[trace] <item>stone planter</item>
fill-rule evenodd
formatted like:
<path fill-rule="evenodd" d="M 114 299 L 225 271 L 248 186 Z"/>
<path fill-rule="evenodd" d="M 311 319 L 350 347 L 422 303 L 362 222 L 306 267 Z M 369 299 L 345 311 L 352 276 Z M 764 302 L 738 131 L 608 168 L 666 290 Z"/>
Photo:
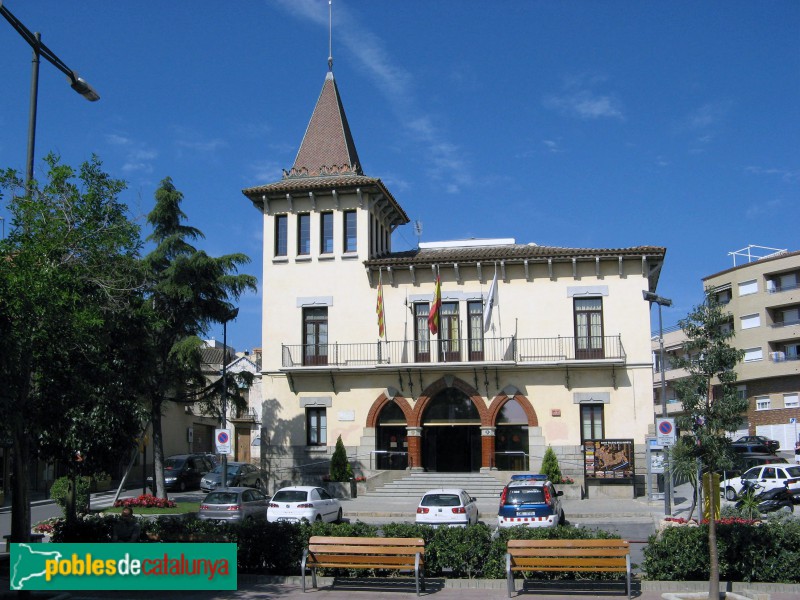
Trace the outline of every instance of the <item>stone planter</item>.
<path fill-rule="evenodd" d="M 353 480 L 346 482 L 326 482 L 325 486 L 328 492 L 335 498 L 356 498 L 358 494 L 357 483 Z"/>
<path fill-rule="evenodd" d="M 582 491 L 582 486 L 576 483 L 577 484 L 563 484 L 557 485 L 557 490 L 563 492 L 563 499 L 582 499 L 583 496 Z"/>

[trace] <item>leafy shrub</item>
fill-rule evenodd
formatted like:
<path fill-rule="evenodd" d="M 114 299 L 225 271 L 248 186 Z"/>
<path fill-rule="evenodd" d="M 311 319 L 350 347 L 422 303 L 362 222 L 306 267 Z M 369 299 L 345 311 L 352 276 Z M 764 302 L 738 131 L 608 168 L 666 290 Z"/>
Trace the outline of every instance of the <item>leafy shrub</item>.
<path fill-rule="evenodd" d="M 540 471 L 541 474 L 545 474 L 551 482 L 558 483 L 562 482 L 562 475 L 556 455 L 552 447 L 548 446 L 543 457 L 542 465 Z"/>
<path fill-rule="evenodd" d="M 764 521 L 755 521 L 737 517 L 730 517 L 717 521 L 717 540 L 719 555 L 720 579 L 729 581 L 795 583 L 800 582 L 800 572 L 796 566 L 800 560 L 800 522 L 787 516 L 776 515 Z M 643 571 L 647 579 L 678 581 L 692 580 L 696 581 L 709 580 L 708 525 L 706 521 L 694 526 L 670 526 L 658 534 L 650 537 L 644 552 Z"/>
<path fill-rule="evenodd" d="M 346 450 L 340 436 L 338 436 L 335 449 L 331 459 L 330 468 L 330 481 L 335 482 L 343 482 L 348 481 L 353 478 L 353 473 L 352 468 L 348 461 Z"/>
<path fill-rule="evenodd" d="M 62 510 L 66 516 L 67 504 L 67 499 L 71 483 L 71 477 L 65 476 L 55 480 L 50 490 L 50 496 Z M 89 505 L 89 497 L 90 477 L 83 476 L 75 478 L 76 494 L 75 504 L 77 513 L 84 513 L 88 511 Z"/>

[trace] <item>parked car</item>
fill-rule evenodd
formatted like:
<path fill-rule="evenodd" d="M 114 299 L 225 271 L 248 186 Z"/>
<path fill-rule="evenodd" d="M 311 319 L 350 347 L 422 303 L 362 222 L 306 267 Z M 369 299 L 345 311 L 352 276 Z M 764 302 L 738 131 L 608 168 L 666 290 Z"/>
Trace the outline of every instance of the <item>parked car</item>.
<path fill-rule="evenodd" d="M 735 455 L 734 466 L 731 468 L 718 471 L 722 480 L 729 479 L 739 476 L 752 467 L 769 464 L 788 463 L 784 458 L 775 456 L 770 454 L 748 453 L 744 453 Z"/>
<path fill-rule="evenodd" d="M 734 501 L 739 497 L 745 484 L 745 480 L 749 480 L 747 484 L 758 483 L 765 491 L 786 486 L 789 491 L 793 494 L 795 503 L 800 499 L 800 465 L 791 465 L 787 463 L 774 462 L 769 464 L 756 466 L 748 470 L 740 477 L 729 478 L 720 483 L 720 493 L 724 495 L 727 500 Z"/>
<path fill-rule="evenodd" d="M 738 443 L 732 443 L 731 446 L 735 453 L 763 453 L 775 455 L 775 453 L 767 445 L 760 442 L 740 442 Z"/>
<path fill-rule="evenodd" d="M 442 488 L 427 491 L 420 501 L 416 511 L 416 523 L 432 525 L 465 526 L 478 523 L 479 513 L 476 500 L 469 495 L 464 489 L 448 488 Z"/>
<path fill-rule="evenodd" d="M 197 518 L 204 520 L 240 522 L 248 520 L 263 520 L 267 519 L 269 500 L 262 491 L 247 487 L 230 487 L 219 489 L 208 494 L 201 503 Z"/>
<path fill-rule="evenodd" d="M 232 487 L 236 486 L 257 488 L 263 492 L 266 492 L 266 483 L 268 480 L 266 472 L 250 463 L 229 461 L 227 464 L 227 486 Z M 222 469 L 222 465 L 218 465 L 211 471 L 203 476 L 200 482 L 200 490 L 209 492 L 219 487 L 221 483 Z"/>
<path fill-rule="evenodd" d="M 565 517 L 560 498 L 564 492 L 557 491 L 546 475 L 526 475 L 513 475 L 510 482 L 506 485 L 501 494 L 500 504 L 498 514 L 498 523 L 499 527 L 525 526 L 530 527 L 554 527 L 565 522 Z"/>
<path fill-rule="evenodd" d="M 165 489 L 183 491 L 189 489 L 199 488 L 201 477 L 214 468 L 204 454 L 186 454 L 184 455 L 173 455 L 164 460 Z M 152 476 L 147 476 L 147 486 L 154 489 Z"/>
<path fill-rule="evenodd" d="M 343 515 L 340 501 L 332 496 L 323 488 L 308 486 L 294 486 L 279 489 L 270 501 L 269 506 L 268 521 L 273 522 L 285 521 L 290 522 L 299 522 L 303 520 L 337 522 L 341 521 Z"/>
<path fill-rule="evenodd" d="M 771 453 L 777 453 L 780 449 L 780 441 L 770 439 L 764 436 L 754 435 L 756 436 L 744 436 L 732 442 L 734 445 L 749 444 L 758 444 L 766 446 Z"/>

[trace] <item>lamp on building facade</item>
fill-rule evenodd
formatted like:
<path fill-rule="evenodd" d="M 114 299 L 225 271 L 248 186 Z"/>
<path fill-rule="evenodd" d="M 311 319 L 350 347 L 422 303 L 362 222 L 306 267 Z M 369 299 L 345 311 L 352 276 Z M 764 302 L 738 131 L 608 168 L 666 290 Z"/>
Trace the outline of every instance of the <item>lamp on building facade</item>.
<path fill-rule="evenodd" d="M 227 429 L 227 335 L 227 323 L 237 317 L 239 309 L 234 307 L 223 321 L 223 347 L 222 370 L 222 398 L 221 402 L 222 422 L 221 427 L 223 430 Z M 227 487 L 227 453 L 222 453 L 222 467 L 220 487 Z"/>
<path fill-rule="evenodd" d="M 659 350 L 661 401 L 661 409 L 662 417 L 667 418 L 667 406 L 665 372 L 665 364 L 663 336 L 662 311 L 662 306 L 672 306 L 672 300 L 658 296 L 654 293 L 643 290 L 643 299 L 652 305 L 654 303 L 658 305 L 659 326 Z M 671 514 L 671 476 L 669 469 L 668 453 L 665 448 L 664 455 L 665 459 L 664 463 L 665 467 L 664 480 L 664 508 L 666 516 Z"/>

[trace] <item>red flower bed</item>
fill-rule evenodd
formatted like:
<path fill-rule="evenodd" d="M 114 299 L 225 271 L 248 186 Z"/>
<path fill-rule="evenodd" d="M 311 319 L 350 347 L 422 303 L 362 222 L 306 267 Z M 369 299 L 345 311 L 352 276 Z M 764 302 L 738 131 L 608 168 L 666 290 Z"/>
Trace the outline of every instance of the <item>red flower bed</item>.
<path fill-rule="evenodd" d="M 114 506 L 117 507 L 134 507 L 157 508 L 173 508 L 177 506 L 175 502 L 167 499 L 159 498 L 148 494 L 132 498 L 127 498 L 115 501 Z"/>

